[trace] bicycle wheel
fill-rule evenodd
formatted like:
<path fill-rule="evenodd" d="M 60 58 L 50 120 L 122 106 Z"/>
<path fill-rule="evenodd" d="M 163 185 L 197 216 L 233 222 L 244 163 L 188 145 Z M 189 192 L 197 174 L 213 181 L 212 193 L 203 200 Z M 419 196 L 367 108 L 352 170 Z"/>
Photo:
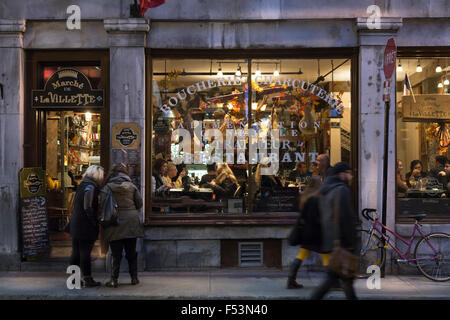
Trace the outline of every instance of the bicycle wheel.
<path fill-rule="evenodd" d="M 414 256 L 416 260 L 417 267 L 422 274 L 429 279 L 442 282 L 450 280 L 450 235 L 443 233 L 431 233 L 420 240 L 417 244 L 414 251 Z"/>
<path fill-rule="evenodd" d="M 385 264 L 386 251 L 383 245 L 382 239 L 375 234 L 371 234 L 366 230 L 361 230 L 361 234 L 360 245 L 361 245 L 360 252 L 360 273 L 359 278 L 366 278 L 370 276 L 367 272 L 367 268 L 372 265 L 380 266 L 380 268 Z"/>

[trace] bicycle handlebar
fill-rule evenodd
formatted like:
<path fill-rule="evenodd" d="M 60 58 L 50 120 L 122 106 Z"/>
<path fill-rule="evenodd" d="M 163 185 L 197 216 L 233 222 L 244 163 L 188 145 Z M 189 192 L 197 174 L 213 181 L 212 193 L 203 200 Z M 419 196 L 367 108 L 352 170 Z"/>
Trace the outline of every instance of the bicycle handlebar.
<path fill-rule="evenodd" d="M 364 209 L 363 209 L 361 213 L 363 217 L 367 220 L 369 220 L 374 221 L 374 220 L 369 214 L 369 213 L 378 211 L 375 209 L 370 208 L 366 208 Z"/>

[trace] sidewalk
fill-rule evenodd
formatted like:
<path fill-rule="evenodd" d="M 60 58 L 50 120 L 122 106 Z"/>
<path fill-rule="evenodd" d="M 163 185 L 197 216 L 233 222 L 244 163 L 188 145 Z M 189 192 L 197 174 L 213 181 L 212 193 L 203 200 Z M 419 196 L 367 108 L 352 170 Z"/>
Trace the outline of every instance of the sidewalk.
<path fill-rule="evenodd" d="M 140 284 L 136 286 L 129 285 L 130 279 L 128 274 L 121 274 L 118 289 L 104 287 L 68 290 L 66 286 L 66 280 L 69 275 L 58 273 L 0 272 L 0 299 L 170 299 L 308 299 L 314 289 L 324 277 L 324 273 L 301 273 L 299 278 L 305 287 L 298 290 L 289 290 L 285 289 L 286 280 L 285 271 L 271 270 L 216 270 L 197 272 L 146 272 L 140 274 Z M 365 279 L 356 279 L 355 286 L 357 296 L 361 299 L 450 299 L 450 282 L 441 283 L 428 280 L 421 276 L 388 276 L 381 280 L 381 289 L 368 290 Z M 333 291 L 328 294 L 327 299 L 345 299 L 343 291 Z M 106 274 L 94 274 L 95 279 L 104 283 L 110 277 Z"/>

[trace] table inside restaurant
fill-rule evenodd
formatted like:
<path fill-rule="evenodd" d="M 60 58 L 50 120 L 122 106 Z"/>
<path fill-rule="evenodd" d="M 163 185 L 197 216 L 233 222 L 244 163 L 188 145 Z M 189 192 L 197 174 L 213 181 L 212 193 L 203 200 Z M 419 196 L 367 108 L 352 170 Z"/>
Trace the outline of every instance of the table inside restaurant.
<path fill-rule="evenodd" d="M 215 211 L 217 210 L 221 211 L 227 206 L 227 202 L 213 201 L 213 190 L 208 188 L 200 188 L 196 190 L 185 191 L 181 189 L 169 189 L 168 197 L 164 198 L 156 198 L 156 197 L 152 199 L 152 207 L 155 207 L 166 210 L 170 212 L 173 209 L 180 209 L 185 208 L 189 214 L 193 208 L 207 212 Z"/>
<path fill-rule="evenodd" d="M 432 188 L 434 189 L 410 189 L 405 192 L 405 197 L 408 198 L 440 198 L 443 193 L 445 193 L 445 190 L 436 188 Z"/>

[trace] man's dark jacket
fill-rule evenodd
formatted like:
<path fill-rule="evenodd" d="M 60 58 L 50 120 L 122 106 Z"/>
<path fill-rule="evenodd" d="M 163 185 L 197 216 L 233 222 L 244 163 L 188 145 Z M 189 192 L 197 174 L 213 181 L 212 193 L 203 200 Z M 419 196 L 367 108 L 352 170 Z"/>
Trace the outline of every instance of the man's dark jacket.
<path fill-rule="evenodd" d="M 354 249 L 357 247 L 356 228 L 357 217 L 354 210 L 352 200 L 351 191 L 347 183 L 340 180 L 337 176 L 333 175 L 327 177 L 324 183 L 320 189 L 320 196 L 319 203 L 321 215 L 322 243 L 322 252 L 326 253 L 332 251 L 334 246 L 334 240 L 336 239 L 335 216 L 336 213 L 338 216 L 339 228 L 339 238 L 341 247 L 349 249 Z"/>

